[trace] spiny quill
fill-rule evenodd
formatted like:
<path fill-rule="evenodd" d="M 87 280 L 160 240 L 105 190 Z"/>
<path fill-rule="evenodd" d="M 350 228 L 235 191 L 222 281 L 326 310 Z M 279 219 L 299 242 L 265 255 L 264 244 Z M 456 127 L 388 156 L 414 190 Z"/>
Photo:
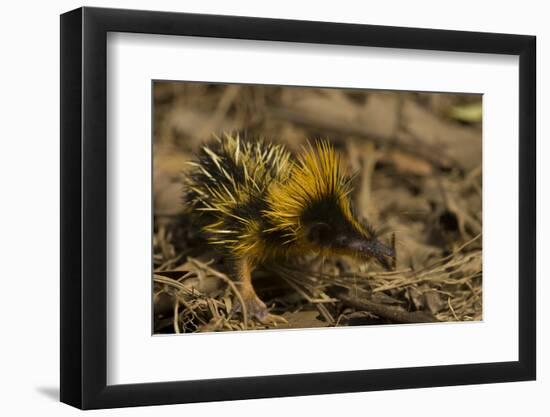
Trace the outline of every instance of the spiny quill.
<path fill-rule="evenodd" d="M 251 271 L 261 262 L 314 252 L 328 256 L 332 254 L 343 254 L 365 259 L 372 259 L 388 269 L 395 254 L 393 249 L 377 240 L 371 228 L 360 223 L 353 214 L 349 195 L 352 190 L 351 180 L 345 173 L 340 159 L 332 146 L 326 140 L 303 146 L 302 153 L 295 160 L 284 146 L 271 143 L 261 139 L 254 141 L 226 134 L 200 149 L 190 171 L 184 179 L 186 204 L 191 214 L 197 214 L 203 231 L 210 242 L 230 255 L 235 267 L 235 278 L 240 282 L 240 289 L 248 314 L 264 323 L 285 320 L 269 313 L 264 303 L 258 298 L 252 285 Z"/>

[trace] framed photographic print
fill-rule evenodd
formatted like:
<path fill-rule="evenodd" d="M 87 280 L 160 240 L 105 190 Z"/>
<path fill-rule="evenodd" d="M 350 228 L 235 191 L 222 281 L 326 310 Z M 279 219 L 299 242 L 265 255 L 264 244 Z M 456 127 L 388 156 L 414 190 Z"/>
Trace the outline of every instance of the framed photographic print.
<path fill-rule="evenodd" d="M 531 380 L 536 376 L 535 257 L 535 38 L 530 36 L 129 10 L 82 8 L 61 15 L 61 401 L 85 409 Z"/>

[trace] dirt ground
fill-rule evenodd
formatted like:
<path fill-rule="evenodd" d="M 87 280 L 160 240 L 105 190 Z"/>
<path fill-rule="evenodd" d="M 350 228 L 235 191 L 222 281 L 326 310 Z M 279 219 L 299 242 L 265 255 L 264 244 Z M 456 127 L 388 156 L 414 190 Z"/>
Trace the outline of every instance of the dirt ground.
<path fill-rule="evenodd" d="M 349 172 L 357 174 L 353 201 L 356 211 L 380 232 L 384 241 L 395 246 L 397 254 L 395 269 L 388 271 L 343 257 L 320 259 L 315 256 L 289 260 L 288 264 L 265 264 L 254 273 L 254 286 L 273 313 L 285 317 L 289 324 L 277 324 L 278 328 L 325 327 L 376 324 L 482 320 L 482 156 L 481 95 L 429 93 L 171 82 L 155 82 L 154 87 L 154 238 L 154 333 L 176 333 L 267 328 L 254 320 L 245 320 L 232 310 L 237 288 L 225 269 L 223 257 L 202 240 L 185 212 L 181 179 L 196 149 L 215 135 L 231 132 L 282 142 L 295 154 L 308 139 L 329 139 L 343 157 Z"/>

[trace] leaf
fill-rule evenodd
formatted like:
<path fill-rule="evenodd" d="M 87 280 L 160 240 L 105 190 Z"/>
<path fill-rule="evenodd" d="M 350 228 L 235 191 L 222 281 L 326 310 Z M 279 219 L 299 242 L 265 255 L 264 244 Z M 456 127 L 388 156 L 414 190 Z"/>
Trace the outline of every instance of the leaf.
<path fill-rule="evenodd" d="M 482 119 L 482 103 L 480 102 L 473 103 L 464 105 L 458 105 L 450 108 L 448 115 L 452 119 L 460 121 L 473 123 L 476 122 L 480 122 Z"/>

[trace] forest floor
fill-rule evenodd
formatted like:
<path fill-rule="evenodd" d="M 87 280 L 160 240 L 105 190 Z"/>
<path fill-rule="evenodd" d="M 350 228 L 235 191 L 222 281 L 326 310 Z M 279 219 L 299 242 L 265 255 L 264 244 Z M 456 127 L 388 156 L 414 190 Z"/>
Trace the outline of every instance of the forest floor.
<path fill-rule="evenodd" d="M 154 215 L 154 333 L 174 333 L 292 327 L 296 328 L 447 321 L 482 320 L 482 159 L 481 96 L 477 95 L 285 87 L 156 82 L 154 88 L 154 168 L 153 181 Z M 343 257 L 320 259 L 313 255 L 283 264 L 265 264 L 254 273 L 255 289 L 274 314 L 282 315 L 289 323 L 267 326 L 231 312 L 238 289 L 224 267 L 224 259 L 202 240 L 185 213 L 181 177 L 197 148 L 214 136 L 235 131 L 284 143 L 293 152 L 298 152 L 307 139 L 329 139 L 343 158 L 349 171 L 358 174 L 353 199 L 356 211 L 382 233 L 383 239 L 397 249 L 396 267 L 389 271 Z"/>

